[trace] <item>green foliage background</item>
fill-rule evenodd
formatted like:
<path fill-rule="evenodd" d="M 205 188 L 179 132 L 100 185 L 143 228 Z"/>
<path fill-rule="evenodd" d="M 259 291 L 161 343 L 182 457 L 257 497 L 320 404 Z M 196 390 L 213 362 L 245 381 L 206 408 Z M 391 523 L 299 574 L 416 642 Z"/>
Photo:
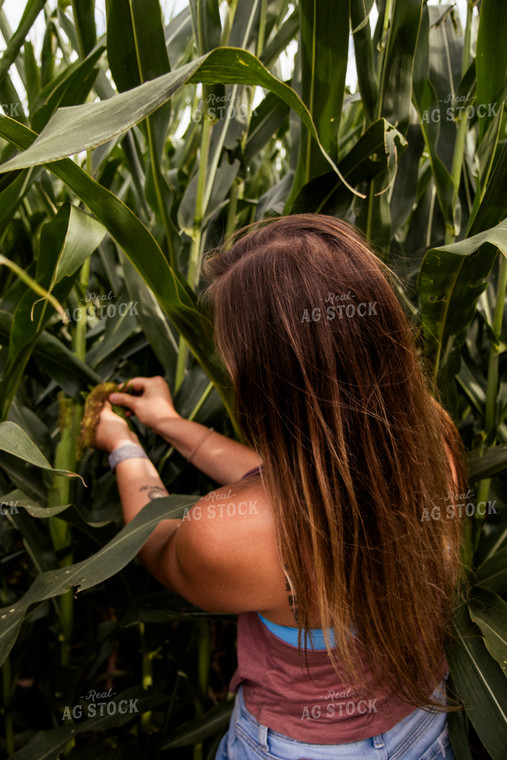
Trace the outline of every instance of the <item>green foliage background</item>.
<path fill-rule="evenodd" d="M 449 719 L 456 759 L 504 758 L 507 744 L 507 604 L 507 512 L 504 499 L 507 462 L 507 386 L 504 306 L 507 281 L 507 45 L 507 5 L 501 0 L 468 1 L 466 19 L 461 20 L 452 4 L 407 0 L 192 0 L 175 18 L 165 19 L 158 0 L 106 0 L 106 34 L 99 31 L 94 0 L 27 1 L 18 29 L 11 30 L 0 1 L 0 30 L 6 46 L 0 58 L 0 280 L 0 491 L 2 502 L 0 643 L 4 729 L 0 754 L 19 758 L 213 758 L 233 707 L 226 690 L 234 665 L 235 617 L 202 613 L 159 586 L 133 558 L 161 517 L 176 516 L 214 485 L 144 428 L 137 430 L 173 496 L 152 502 L 124 529 L 114 480 L 101 453 L 90 452 L 78 463 L 74 450 L 86 391 L 100 381 L 122 382 L 134 375 L 165 375 L 180 413 L 234 436 L 231 390 L 213 349 L 210 319 L 199 299 L 201 256 L 240 225 L 268 216 L 306 211 L 334 214 L 359 226 L 403 283 L 402 303 L 419 332 L 419 347 L 435 388 L 454 417 L 469 452 L 471 495 L 463 503 L 488 502 L 487 516 L 471 516 L 463 553 L 469 572 L 469 590 L 455 614 L 456 637 L 447 650 L 451 686 L 464 700 L 466 711 Z M 137 699 L 139 712 L 64 720 L 66 706 L 85 705 L 88 691 L 110 691 L 112 700 Z M 40 54 L 26 37 L 42 13 L 46 25 Z M 346 85 L 353 52 L 358 88 Z"/>

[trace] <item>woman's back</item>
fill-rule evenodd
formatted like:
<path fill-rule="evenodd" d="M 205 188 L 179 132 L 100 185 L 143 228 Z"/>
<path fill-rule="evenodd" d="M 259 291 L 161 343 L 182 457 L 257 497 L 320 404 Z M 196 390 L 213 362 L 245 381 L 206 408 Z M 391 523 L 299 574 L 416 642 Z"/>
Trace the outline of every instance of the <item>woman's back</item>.
<path fill-rule="evenodd" d="M 298 645 L 298 629 L 294 625 L 297 614 L 297 601 L 279 558 L 276 546 L 276 530 L 272 506 L 257 468 L 238 483 L 225 486 L 201 499 L 186 515 L 179 529 L 180 553 L 193 557 L 194 572 L 207 580 L 201 591 L 203 597 L 185 594 L 194 603 L 214 612 L 239 611 L 237 657 L 239 663 L 228 688 L 233 693 L 241 686 L 245 706 L 257 720 L 271 729 L 300 741 L 332 745 L 344 742 L 355 742 L 387 731 L 415 710 L 393 690 L 376 688 L 363 652 L 362 660 L 366 685 L 359 690 L 343 670 L 337 673 L 330 660 L 316 611 L 306 642 L 306 664 Z M 440 683 L 449 670 L 443 652 L 440 661 L 435 667 L 435 677 Z M 353 626 L 348 639 L 354 639 L 356 632 Z M 331 645 L 336 643 L 330 630 Z"/>

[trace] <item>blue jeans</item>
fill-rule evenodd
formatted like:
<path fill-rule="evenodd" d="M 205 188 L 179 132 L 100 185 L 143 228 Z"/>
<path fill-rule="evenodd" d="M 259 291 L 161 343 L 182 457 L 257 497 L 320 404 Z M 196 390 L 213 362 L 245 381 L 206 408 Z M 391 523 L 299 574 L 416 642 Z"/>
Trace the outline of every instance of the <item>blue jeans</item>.
<path fill-rule="evenodd" d="M 237 693 L 229 728 L 219 744 L 215 760 L 454 760 L 447 727 L 447 717 L 445 713 L 430 713 L 421 709 L 416 709 L 387 732 L 360 741 L 334 745 L 304 743 L 285 736 L 260 724 L 245 706 L 241 685 Z"/>

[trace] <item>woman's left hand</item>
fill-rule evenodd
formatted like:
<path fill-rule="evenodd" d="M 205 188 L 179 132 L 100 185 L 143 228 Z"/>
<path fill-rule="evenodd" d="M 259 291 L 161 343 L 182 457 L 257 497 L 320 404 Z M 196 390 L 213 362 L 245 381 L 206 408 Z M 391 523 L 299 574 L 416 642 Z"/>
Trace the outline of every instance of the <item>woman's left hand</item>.
<path fill-rule="evenodd" d="M 110 452 L 121 444 L 131 442 L 139 444 L 138 438 L 130 429 L 126 421 L 112 410 L 110 402 L 106 401 L 101 412 L 95 434 L 94 447 Z"/>

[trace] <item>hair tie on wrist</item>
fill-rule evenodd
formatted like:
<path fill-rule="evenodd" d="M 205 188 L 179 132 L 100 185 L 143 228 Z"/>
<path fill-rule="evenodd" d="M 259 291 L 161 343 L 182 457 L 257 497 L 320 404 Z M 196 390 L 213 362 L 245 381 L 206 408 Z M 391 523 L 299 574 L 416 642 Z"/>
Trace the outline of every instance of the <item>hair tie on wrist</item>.
<path fill-rule="evenodd" d="M 114 472 L 118 463 L 127 459 L 134 458 L 149 458 L 148 456 L 142 447 L 133 443 L 126 443 L 113 450 L 108 456 L 108 460 L 110 468 Z"/>
<path fill-rule="evenodd" d="M 208 430 L 202 438 L 197 445 L 192 451 L 187 460 L 188 463 L 191 463 L 191 461 L 198 450 L 205 441 L 211 434 L 214 430 L 214 428 L 212 427 L 208 429 Z"/>

